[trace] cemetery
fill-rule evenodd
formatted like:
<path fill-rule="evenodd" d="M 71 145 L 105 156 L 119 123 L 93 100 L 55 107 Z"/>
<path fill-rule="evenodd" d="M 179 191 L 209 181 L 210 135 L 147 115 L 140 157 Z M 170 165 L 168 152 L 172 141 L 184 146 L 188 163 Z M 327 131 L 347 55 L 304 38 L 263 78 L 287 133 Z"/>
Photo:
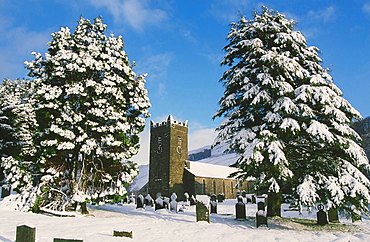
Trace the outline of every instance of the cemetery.
<path fill-rule="evenodd" d="M 18 241 L 32 242 L 37 241 L 55 241 L 105 241 L 121 237 L 129 239 L 141 239 L 168 238 L 174 233 L 186 234 L 191 233 L 189 240 L 185 239 L 182 241 L 191 241 L 194 231 L 205 230 L 196 236 L 207 236 L 218 238 L 225 235 L 240 239 L 240 233 L 252 233 L 262 233 L 268 236 L 281 236 L 285 232 L 289 232 L 295 239 L 304 238 L 305 234 L 314 231 L 321 237 L 329 236 L 331 232 L 338 232 L 353 236 L 361 235 L 368 220 L 362 222 L 366 224 L 353 224 L 345 219 L 341 218 L 341 223 L 328 223 L 324 206 L 318 206 L 317 211 L 304 211 L 300 214 L 294 209 L 290 208 L 288 204 L 282 204 L 282 218 L 277 217 L 267 218 L 266 213 L 266 196 L 256 196 L 242 192 L 238 192 L 238 197 L 234 199 L 218 200 L 216 194 L 195 196 L 192 206 L 189 200 L 177 201 L 178 195 L 173 193 L 170 198 L 164 197 L 159 194 L 155 201 L 148 195 L 139 194 L 138 196 L 131 194 L 130 199 L 117 203 L 107 204 L 102 206 L 87 205 L 92 216 L 85 216 L 75 213 L 75 217 L 59 217 L 42 214 L 23 213 L 18 211 L 13 211 L 8 215 L 13 223 L 3 225 L 0 221 L 0 239 L 16 237 Z M 3 202 L 0 210 L 4 213 L 6 208 Z M 24 220 L 25 224 L 18 226 L 17 221 Z M 16 218 L 16 214 L 21 214 L 22 219 Z M 49 232 L 48 227 L 55 225 Z M 34 219 L 43 216 L 42 220 Z M 90 240 L 93 234 L 94 239 Z M 255 197 L 252 202 L 251 197 Z M 185 198 L 189 196 L 184 194 Z M 223 228 L 225 225 L 228 229 Z"/>

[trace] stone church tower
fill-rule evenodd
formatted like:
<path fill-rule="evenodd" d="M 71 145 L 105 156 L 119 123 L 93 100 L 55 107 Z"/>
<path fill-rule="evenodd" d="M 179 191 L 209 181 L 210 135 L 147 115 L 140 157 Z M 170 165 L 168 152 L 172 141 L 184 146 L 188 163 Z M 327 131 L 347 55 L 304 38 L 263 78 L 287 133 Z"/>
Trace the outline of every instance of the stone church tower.
<path fill-rule="evenodd" d="M 149 180 L 148 184 L 149 193 L 154 199 L 157 193 L 161 193 L 164 196 L 170 197 L 172 193 L 176 193 L 178 196 L 184 194 L 183 181 L 184 170 L 185 162 L 188 158 L 188 121 L 182 122 L 175 121 L 171 114 L 167 120 L 161 123 L 155 123 L 151 120 L 150 135 L 150 151 Z"/>

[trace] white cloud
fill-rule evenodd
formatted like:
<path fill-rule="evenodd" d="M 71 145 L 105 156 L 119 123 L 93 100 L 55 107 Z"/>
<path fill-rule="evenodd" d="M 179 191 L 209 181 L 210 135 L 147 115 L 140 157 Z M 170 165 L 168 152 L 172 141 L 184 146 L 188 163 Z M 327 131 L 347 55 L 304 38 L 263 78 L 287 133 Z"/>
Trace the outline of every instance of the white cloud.
<path fill-rule="evenodd" d="M 370 14 L 370 2 L 369 2 L 365 4 L 364 4 L 362 8 L 362 11 L 367 14 Z"/>
<path fill-rule="evenodd" d="M 143 57 L 143 59 L 137 61 L 138 65 L 135 69 L 138 73 L 148 73 L 147 80 L 149 85 L 153 85 L 156 89 L 154 93 L 158 96 L 166 95 L 166 83 L 163 81 L 166 80 L 168 69 L 169 68 L 174 56 L 172 52 L 167 53 L 163 53 L 157 54 L 152 55 L 148 54 Z"/>
<path fill-rule="evenodd" d="M 0 73 L 2 74 L 2 78 L 7 78 L 11 79 L 20 78 L 24 78 L 27 73 L 24 67 L 24 61 L 29 61 L 34 58 L 31 54 L 32 51 L 41 52 L 46 52 L 47 48 L 46 44 L 51 40 L 50 33 L 49 31 L 38 32 L 30 31 L 26 28 L 20 27 L 13 28 L 11 20 L 4 18 L 0 18 L 0 33 L 1 37 L 0 42 Z"/>
<path fill-rule="evenodd" d="M 321 10 L 321 9 L 317 11 L 312 11 L 314 10 L 309 11 L 308 16 L 316 19 L 321 20 L 325 23 L 331 21 L 333 21 L 336 17 L 336 11 L 335 6 L 331 6 L 329 7 Z"/>
<path fill-rule="evenodd" d="M 116 22 L 122 22 L 127 21 L 136 31 L 142 31 L 145 26 L 152 25 L 157 25 L 161 23 L 168 18 L 167 14 L 164 10 L 151 8 L 148 5 L 148 0 L 107 0 L 103 1 L 99 0 L 90 0 L 90 3 L 97 7 L 106 7 L 112 14 Z"/>
<path fill-rule="evenodd" d="M 189 135 L 189 151 L 200 148 L 205 146 L 212 145 L 215 139 L 217 134 L 215 131 L 215 129 L 199 129 L 201 130 L 196 130 L 191 132 Z"/>

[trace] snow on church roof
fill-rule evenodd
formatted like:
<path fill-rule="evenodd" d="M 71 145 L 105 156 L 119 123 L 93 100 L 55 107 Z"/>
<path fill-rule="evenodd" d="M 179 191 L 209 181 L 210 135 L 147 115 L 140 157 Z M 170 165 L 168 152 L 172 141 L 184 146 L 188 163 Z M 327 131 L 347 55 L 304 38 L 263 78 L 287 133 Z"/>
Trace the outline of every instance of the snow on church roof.
<path fill-rule="evenodd" d="M 238 171 L 239 169 L 232 167 L 204 163 L 191 161 L 187 161 L 185 169 L 187 170 L 194 175 L 198 177 L 212 178 L 227 179 L 234 179 L 227 177 L 232 173 Z"/>

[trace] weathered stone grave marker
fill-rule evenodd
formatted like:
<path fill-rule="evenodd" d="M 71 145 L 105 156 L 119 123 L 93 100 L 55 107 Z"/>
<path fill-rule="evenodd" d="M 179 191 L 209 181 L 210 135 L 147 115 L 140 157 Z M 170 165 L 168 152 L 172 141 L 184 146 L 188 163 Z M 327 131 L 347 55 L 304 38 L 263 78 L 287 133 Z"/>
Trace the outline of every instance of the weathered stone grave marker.
<path fill-rule="evenodd" d="M 256 226 L 257 228 L 262 225 L 266 225 L 264 226 L 268 227 L 267 222 L 267 213 L 265 209 L 265 203 L 263 201 L 259 201 L 257 204 L 256 221 Z"/>
<path fill-rule="evenodd" d="M 124 237 L 133 238 L 133 234 L 132 230 L 128 231 L 124 231 L 114 230 L 113 232 L 113 236 L 116 237 Z"/>
<path fill-rule="evenodd" d="M 217 214 L 217 206 L 216 195 L 214 194 L 212 194 L 211 197 L 210 205 L 211 213 L 213 213 Z"/>
<path fill-rule="evenodd" d="M 225 199 L 225 194 L 221 193 L 220 192 L 217 196 L 217 199 L 218 203 L 222 203 Z"/>
<path fill-rule="evenodd" d="M 196 205 L 196 200 L 194 196 L 192 195 L 190 198 L 190 204 L 191 206 Z"/>
<path fill-rule="evenodd" d="M 145 206 L 149 206 L 152 207 L 153 205 L 153 199 L 150 195 L 149 193 L 145 198 L 144 200 L 144 204 Z"/>
<path fill-rule="evenodd" d="M 317 207 L 319 211 L 317 213 L 317 224 L 320 225 L 324 225 L 328 224 L 327 215 L 325 211 L 322 209 L 324 209 L 324 205 L 320 204 L 319 203 L 318 207 Z"/>
<path fill-rule="evenodd" d="M 246 206 L 244 202 L 243 203 L 243 198 L 242 196 L 238 196 L 236 206 L 235 204 L 236 214 L 236 219 L 239 220 L 246 220 Z"/>
<path fill-rule="evenodd" d="M 196 198 L 196 220 L 197 222 L 201 221 L 205 221 L 209 223 L 210 223 L 210 216 L 209 197 L 206 195 L 197 195 Z"/>
<path fill-rule="evenodd" d="M 176 200 L 177 198 L 177 196 L 174 192 L 171 196 L 170 207 L 170 211 L 178 212 L 177 211 L 177 204 L 178 204 Z"/>
<path fill-rule="evenodd" d="M 162 197 L 158 197 L 155 201 L 155 210 L 163 209 L 164 207 L 164 203 Z"/>
<path fill-rule="evenodd" d="M 29 226 L 25 225 L 18 225 L 16 229 L 16 242 L 35 242 L 36 238 L 36 227 Z"/>
<path fill-rule="evenodd" d="M 128 203 L 132 203 L 135 204 L 135 196 L 132 192 L 132 194 L 130 194 Z"/>
<path fill-rule="evenodd" d="M 136 202 L 136 209 L 140 208 L 144 208 L 144 199 L 143 195 L 139 194 L 137 197 Z"/>
<path fill-rule="evenodd" d="M 83 240 L 81 239 L 73 239 L 59 238 L 55 238 L 54 237 L 53 242 L 83 242 Z"/>

